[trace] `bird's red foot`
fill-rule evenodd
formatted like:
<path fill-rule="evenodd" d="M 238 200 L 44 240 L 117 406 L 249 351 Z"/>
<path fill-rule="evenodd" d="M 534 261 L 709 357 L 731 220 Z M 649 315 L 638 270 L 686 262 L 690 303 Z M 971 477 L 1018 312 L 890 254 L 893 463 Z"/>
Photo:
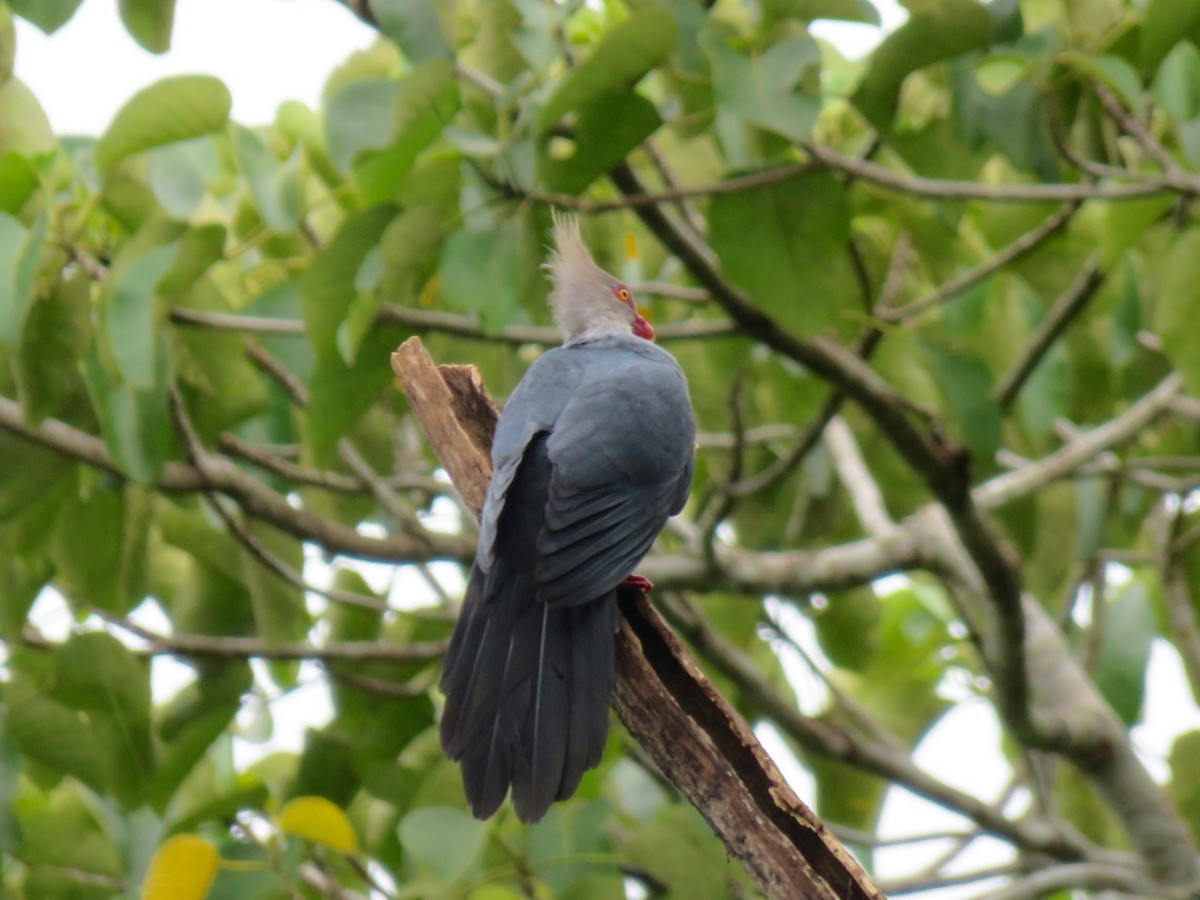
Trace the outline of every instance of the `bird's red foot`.
<path fill-rule="evenodd" d="M 648 594 L 653 590 L 653 584 L 648 578 L 633 573 L 622 582 L 622 586 L 631 587 Z"/>

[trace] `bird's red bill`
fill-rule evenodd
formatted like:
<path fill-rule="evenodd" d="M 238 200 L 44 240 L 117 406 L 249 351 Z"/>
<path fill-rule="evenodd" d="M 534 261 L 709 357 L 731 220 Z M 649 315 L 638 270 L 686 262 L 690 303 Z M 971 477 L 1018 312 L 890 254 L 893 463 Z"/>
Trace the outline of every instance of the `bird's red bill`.
<path fill-rule="evenodd" d="M 632 324 L 632 330 L 635 335 L 651 342 L 655 341 L 655 331 L 648 321 L 640 314 L 636 314 Z"/>

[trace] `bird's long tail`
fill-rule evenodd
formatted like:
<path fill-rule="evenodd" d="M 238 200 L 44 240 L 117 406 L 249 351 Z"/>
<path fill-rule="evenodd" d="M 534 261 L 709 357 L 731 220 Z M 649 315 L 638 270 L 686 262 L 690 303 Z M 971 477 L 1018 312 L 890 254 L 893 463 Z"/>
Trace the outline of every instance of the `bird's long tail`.
<path fill-rule="evenodd" d="M 522 821 L 538 822 L 553 802 L 572 796 L 585 772 L 601 762 L 608 730 L 608 705 L 613 682 L 615 634 L 618 616 L 615 590 L 584 603 L 552 606 L 534 599 L 533 544 L 541 519 L 549 465 L 539 442 L 528 455 L 510 491 L 491 572 L 473 567 L 463 610 L 446 657 L 442 686 L 446 701 L 441 726 L 441 742 L 449 758 L 461 762 L 466 793 L 475 816 L 482 819 L 495 813 L 511 785 L 514 807 Z"/>

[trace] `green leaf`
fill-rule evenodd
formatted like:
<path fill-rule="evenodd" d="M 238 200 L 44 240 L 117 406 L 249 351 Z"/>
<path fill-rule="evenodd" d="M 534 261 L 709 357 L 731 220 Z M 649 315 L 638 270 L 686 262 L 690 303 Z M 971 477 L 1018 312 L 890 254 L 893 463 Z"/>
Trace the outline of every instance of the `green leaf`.
<path fill-rule="evenodd" d="M 95 148 L 96 167 L 104 172 L 128 156 L 170 143 L 187 140 L 218 131 L 225 127 L 231 107 L 231 97 L 227 88 L 218 78 L 205 75 L 184 75 L 164 79 L 138 92 L 117 113 Z"/>
<path fill-rule="evenodd" d="M 310 398 L 306 418 L 310 448 L 318 465 L 330 465 L 335 461 L 337 442 L 348 433 L 375 403 L 380 392 L 394 379 L 386 360 L 402 339 L 402 332 L 396 328 L 377 325 L 365 336 L 353 365 L 347 365 L 337 354 L 319 361 L 309 382 Z"/>
<path fill-rule="evenodd" d="M 48 119 L 36 97 L 20 79 L 13 77 L 0 84 L 0 154 L 15 152 L 30 158 L 54 149 L 58 142 Z"/>
<path fill-rule="evenodd" d="M 113 711 L 124 717 L 140 720 L 148 719 L 151 707 L 151 699 L 148 666 L 112 635 L 102 632 L 90 632 L 72 636 L 54 652 L 55 678 L 50 696 L 54 700 L 84 712 Z"/>
<path fill-rule="evenodd" d="M 91 337 L 90 281 L 84 277 L 75 277 L 58 283 L 53 293 L 34 302 L 24 329 L 16 372 L 23 407 L 27 420 L 35 424 L 49 416 L 57 414 L 61 406 L 80 391 L 82 383 L 79 371 L 79 361 L 84 356 Z"/>
<path fill-rule="evenodd" d="M 14 152 L 7 152 L 0 156 L 0 211 L 16 216 L 38 187 L 38 178 L 37 171 L 27 158 Z"/>
<path fill-rule="evenodd" d="M 973 50 L 986 48 L 992 35 L 994 24 L 987 8 L 972 0 L 943 0 L 937 3 L 915 5 L 908 21 L 887 37 L 872 54 L 867 74 L 851 99 L 873 126 L 889 132 L 897 108 L 901 86 L 909 74 L 932 64 Z"/>
<path fill-rule="evenodd" d="M 886 781 L 860 768 L 846 763 L 838 759 L 811 752 L 802 757 L 813 775 L 816 789 L 815 807 L 818 814 L 826 821 L 837 822 L 847 829 L 856 829 L 868 832 L 876 828 L 888 785 Z M 864 865 L 872 866 L 875 848 L 847 840 L 847 846 Z M 829 718 L 833 727 L 845 727 L 833 713 L 818 717 L 818 723 Z"/>
<path fill-rule="evenodd" d="M 147 788 L 147 795 L 157 808 L 164 808 L 207 751 L 231 723 L 241 708 L 243 694 L 253 687 L 253 675 L 246 661 L 207 662 L 201 669 L 201 677 L 174 696 L 161 712 L 158 732 L 160 751 L 153 784 Z M 204 801 L 218 804 L 221 797 Z M 175 827 L 187 827 L 186 823 L 177 822 Z"/>
<path fill-rule="evenodd" d="M 850 211 L 844 188 L 830 173 L 814 172 L 784 182 L 755 189 L 720 194 L 712 199 L 709 212 L 710 238 L 724 270 L 733 281 L 749 291 L 755 302 L 784 326 L 810 335 L 838 322 L 841 315 L 853 308 L 855 287 L 845 249 L 850 227 Z"/>
<path fill-rule="evenodd" d="M 1163 218 L 1170 209 L 1173 202 L 1170 197 L 1151 196 L 1132 200 L 1126 203 L 1104 203 L 1104 225 L 1100 238 L 1100 260 L 1102 267 L 1106 270 L 1114 266 L 1129 246 L 1140 240 L 1148 229 Z"/>
<path fill-rule="evenodd" d="M 1140 60 L 1142 68 L 1147 71 L 1155 71 L 1174 46 L 1185 37 L 1194 36 L 1200 28 L 1200 4 L 1175 0 L 1149 0 L 1144 11 L 1140 33 Z"/>
<path fill-rule="evenodd" d="M 131 486 L 121 490 L 97 488 L 88 496 L 78 499 L 63 508 L 54 532 L 51 555 L 57 567 L 57 581 L 66 595 L 84 608 L 91 607 L 121 616 L 141 602 L 145 587 L 148 535 L 150 523 L 150 499 L 140 487 Z"/>
<path fill-rule="evenodd" d="M 994 379 L 990 368 L 981 357 L 971 352 L 940 348 L 931 344 L 925 344 L 924 349 L 958 427 L 956 436 L 969 446 L 975 459 L 985 466 L 990 466 L 1000 445 L 1002 434 L 1002 414 L 993 397 Z"/>
<path fill-rule="evenodd" d="M 406 58 L 413 64 L 418 64 L 434 58 L 449 58 L 452 54 L 443 34 L 436 7 L 432 0 L 372 0 L 371 8 L 383 33 L 396 43 Z"/>
<path fill-rule="evenodd" d="M 0 213 L 0 347 L 16 348 L 21 340 L 34 296 L 35 279 L 48 223 L 46 215 L 41 212 L 31 229 L 25 229 L 19 221 L 5 213 Z"/>
<path fill-rule="evenodd" d="M 112 770 L 112 789 L 121 804 L 128 808 L 136 808 L 142 804 L 154 781 L 156 766 L 156 755 L 151 733 L 148 669 L 132 674 L 129 662 L 137 667 L 137 662 L 131 659 L 123 660 L 110 650 L 98 660 L 93 660 L 95 653 L 81 652 L 68 655 L 86 663 L 99 662 L 88 670 L 102 672 L 105 676 L 123 680 L 92 682 L 90 686 L 91 699 L 85 712 L 94 735 L 93 739 L 106 758 L 114 763 Z M 81 696 L 77 677 L 73 681 L 77 696 Z M 104 635 L 111 642 L 121 646 L 113 637 Z M 61 676 L 62 670 L 60 666 L 55 673 Z M 127 657 L 130 652 L 121 647 Z"/>
<path fill-rule="evenodd" d="M 831 594 L 826 605 L 812 614 L 817 636 L 823 649 L 831 662 L 840 667 L 862 672 L 870 665 L 878 652 L 881 641 L 880 635 L 881 603 L 872 588 L 865 587 Z"/>
<path fill-rule="evenodd" d="M 173 263 L 179 248 L 178 242 L 154 247 L 142 254 L 115 266 L 104 284 L 105 324 L 114 359 L 124 381 L 136 390 L 153 387 L 160 364 L 156 360 L 158 324 L 155 303 L 156 287 Z"/>
<path fill-rule="evenodd" d="M 1165 113 L 1182 123 L 1190 122 L 1200 115 L 1200 50 L 1190 42 L 1178 45 L 1167 57 L 1157 71 L 1151 86 L 1152 97 Z M 1200 19 L 1200 6 L 1196 6 L 1196 14 Z"/>
<path fill-rule="evenodd" d="M 244 579 L 249 591 L 258 633 L 270 644 L 302 640 L 312 625 L 305 604 L 303 590 L 264 566 L 260 560 L 243 547 L 242 552 Z M 251 521 L 246 526 L 258 544 L 274 557 L 297 571 L 303 570 L 304 558 L 302 545 L 298 539 L 263 524 Z"/>
<path fill-rule="evenodd" d="M 1105 85 L 1113 91 L 1128 109 L 1136 111 L 1141 107 L 1141 80 L 1133 66 L 1120 57 L 1111 55 L 1089 55 L 1077 52 L 1069 52 L 1061 55 L 1060 59 L 1088 79 Z"/>
<path fill-rule="evenodd" d="M 339 360 L 338 331 L 356 296 L 355 282 L 366 255 L 378 244 L 382 233 L 398 212 L 394 206 L 380 206 L 368 210 L 346 221 L 327 248 L 319 254 L 301 280 L 304 317 L 309 338 L 320 361 Z"/>
<path fill-rule="evenodd" d="M 1200 353 L 1196 352 L 1194 337 L 1195 322 L 1200 321 L 1200 230 L 1194 228 L 1181 234 L 1166 253 L 1157 269 L 1154 310 L 1154 328 L 1161 338 L 1163 351 L 1183 377 L 1188 391 L 1192 393 L 1200 392 Z"/>
<path fill-rule="evenodd" d="M 101 429 L 107 448 L 122 471 L 141 483 L 154 483 L 167 459 L 176 454 L 178 449 L 174 430 L 169 416 L 167 394 L 169 372 L 168 354 L 164 337 L 160 335 L 154 355 L 158 366 L 153 386 L 140 391 L 123 382 L 117 373 L 109 372 L 94 344 L 84 361 L 85 382 L 101 424 Z"/>
<path fill-rule="evenodd" d="M 880 640 L 879 649 L 868 668 L 860 672 L 836 671 L 833 675 L 835 685 L 848 692 L 890 731 L 912 745 L 947 706 L 947 701 L 937 694 L 947 663 L 942 651 L 951 643 L 944 620 L 949 615 L 938 608 L 945 599 L 939 590 L 914 581 L 911 587 L 885 594 L 881 598 Z"/>
<path fill-rule="evenodd" d="M 309 729 L 305 736 L 305 743 L 298 770 L 289 788 L 289 796 L 315 795 L 323 797 L 342 807 L 348 806 L 360 786 L 355 764 L 355 754 L 348 740 L 329 726 L 320 730 Z"/>
<path fill-rule="evenodd" d="M 399 835 L 402 846 L 418 868 L 437 878 L 448 881 L 459 879 L 469 871 L 480 855 L 488 835 L 488 826 L 457 809 L 442 807 L 427 807 L 414 810 L 405 816 L 399 824 Z"/>
<path fill-rule="evenodd" d="M 325 112 L 326 139 L 331 160 L 343 171 L 348 170 L 358 155 L 365 150 L 386 147 L 390 142 L 394 133 L 393 110 L 400 88 L 400 82 L 390 79 L 363 79 L 349 83 L 328 101 Z"/>
<path fill-rule="evenodd" d="M 663 124 L 655 105 L 636 92 L 606 94 L 579 111 L 571 138 L 554 138 L 546 143 L 539 166 L 545 186 L 552 191 L 577 194 L 623 159 Z"/>
<path fill-rule="evenodd" d="M 975 70 L 975 79 L 985 93 L 993 97 L 1001 97 L 1012 89 L 1021 81 L 1030 78 L 1030 67 L 1028 58 L 1016 53 L 992 54 L 980 61 Z"/>
<path fill-rule="evenodd" d="M 1196 766 L 1195 761 L 1200 758 L 1200 731 L 1189 731 L 1176 738 L 1171 748 L 1168 760 L 1171 772 L 1171 779 L 1168 785 L 1168 790 L 1177 808 L 1190 827 L 1193 835 L 1200 834 L 1200 767 Z"/>
<path fill-rule="evenodd" d="M 302 210 L 302 200 L 296 182 L 297 172 L 294 160 L 282 165 L 252 130 L 236 124 L 233 129 L 233 145 L 238 164 L 247 182 L 260 217 L 273 230 L 283 232 L 292 230 L 298 223 Z"/>
<path fill-rule="evenodd" d="M 718 107 L 723 115 L 778 134 L 793 141 L 803 141 L 810 136 L 821 110 L 820 71 L 821 53 L 817 42 L 805 33 L 790 35 L 761 51 L 739 52 L 715 34 L 707 32 L 702 35 L 702 45 L 711 60 L 713 81 Z"/>
<path fill-rule="evenodd" d="M 1068 353 L 1062 342 L 1056 342 L 1034 369 L 1017 398 L 1017 407 L 1022 423 L 1032 435 L 1047 436 L 1051 434 L 1058 423 L 1068 414 L 1072 387 L 1073 372 Z"/>
<path fill-rule="evenodd" d="M 623 853 L 634 866 L 647 872 L 658 882 L 665 886 L 667 895 L 692 900 L 722 900 L 738 893 L 729 883 L 736 865 L 729 860 L 722 845 L 695 810 L 687 806 L 667 806 L 656 820 L 636 824 L 625 843 Z"/>
<path fill-rule="evenodd" d="M 5 463 L 0 469 L 0 521 L 5 521 L 23 515 L 47 496 L 53 497 L 52 489 L 73 469 L 73 464 L 61 455 L 39 447 L 14 434 L 0 431 L 0 457 Z"/>
<path fill-rule="evenodd" d="M 166 144 L 148 151 L 150 186 L 159 203 L 171 217 L 186 220 L 194 214 L 205 196 L 209 181 L 220 171 L 217 151 L 212 141 L 205 137 L 192 140 Z"/>
<path fill-rule="evenodd" d="M 28 614 L 41 591 L 53 574 L 52 566 L 43 556 L 30 553 L 23 555 L 0 542 L 0 640 L 14 643 L 19 642 L 23 631 L 26 627 Z M 4 802 L 0 796 L 0 806 Z"/>
<path fill-rule="evenodd" d="M 0 84 L 9 80 L 13 76 L 16 47 L 16 32 L 12 12 L 6 7 L 0 7 Z"/>
<path fill-rule="evenodd" d="M 379 257 L 383 266 L 378 288 L 381 296 L 401 305 L 415 305 L 423 288 L 436 271 L 440 248 L 450 226 L 438 209 L 428 206 L 410 206 L 402 211 L 388 226 L 379 241 Z"/>
<path fill-rule="evenodd" d="M 110 766 L 81 713 L 53 701 L 36 691 L 24 680 L 17 679 L 5 683 L 2 694 L 5 711 L 3 722 L 5 736 L 25 755 L 55 772 L 72 776 L 101 793 L 105 792 L 111 777 Z"/>
<path fill-rule="evenodd" d="M 523 227 L 520 219 L 508 219 L 484 228 L 466 227 L 454 233 L 446 240 L 441 256 L 442 292 L 451 308 L 479 314 L 485 328 L 495 331 L 506 325 L 521 300 L 519 295 Z"/>
<path fill-rule="evenodd" d="M 674 49 L 678 39 L 678 27 L 672 15 L 663 9 L 646 8 L 636 11 L 627 19 L 606 33 L 588 57 L 565 76 L 542 109 L 538 118 L 539 131 L 547 131 L 566 114 L 579 109 L 608 93 L 631 88 Z"/>
<path fill-rule="evenodd" d="M 1095 682 L 1101 693 L 1128 726 L 1139 718 L 1144 698 L 1146 670 L 1153 641 L 1158 635 L 1151 593 L 1144 576 L 1139 575 L 1116 591 L 1115 597 L 1103 599 L 1106 605 L 1101 618 L 1103 632 L 1096 664 Z"/>
<path fill-rule="evenodd" d="M 764 16 L 768 21 L 791 18 L 807 21 L 830 20 L 856 22 L 879 26 L 881 21 L 878 11 L 869 0 L 763 0 L 762 5 Z"/>
<path fill-rule="evenodd" d="M 415 69 L 400 83 L 391 112 L 393 141 L 377 152 L 363 154 L 355 168 L 358 183 L 368 202 L 383 202 L 394 198 L 402 179 L 409 171 L 421 152 L 434 141 L 451 121 L 460 107 L 457 80 L 452 68 L 444 59 L 429 60 Z"/>
<path fill-rule="evenodd" d="M 176 329 L 172 343 L 173 355 L 184 400 L 197 431 L 202 437 L 211 438 L 251 418 L 268 406 L 271 394 L 262 374 L 247 357 L 244 338 L 238 334 L 206 329 L 185 327 Z M 212 278 L 205 276 L 180 299 L 179 307 L 220 314 L 228 314 L 232 311 L 227 298 L 215 285 Z M 291 343 L 303 347 L 303 341 L 292 336 Z M 163 282 L 176 278 L 173 272 Z"/>
<path fill-rule="evenodd" d="M 157 293 L 161 299 L 170 300 L 185 295 L 190 299 L 194 293 L 192 289 L 202 277 L 216 263 L 223 258 L 227 232 L 223 224 L 209 223 L 188 228 L 182 234 L 177 255 L 168 271 L 157 283 Z M 231 311 L 227 303 L 223 311 Z"/>
<path fill-rule="evenodd" d="M 8 5 L 14 13 L 35 25 L 46 34 L 52 34 L 69 21 L 84 0 L 8 0 Z"/>
<path fill-rule="evenodd" d="M 552 897 L 580 900 L 624 900 L 627 896 L 619 872 L 615 870 L 605 873 L 598 872 L 594 862 L 595 854 L 613 852 L 613 842 L 608 832 L 613 810 L 606 800 L 553 805 L 543 820 L 534 827 L 526 829 L 529 865 L 539 873 Z M 661 804 L 661 791 L 656 783 L 641 772 L 643 778 L 636 784 L 642 793 L 638 800 L 653 799 L 657 793 Z M 584 784 L 581 794 L 588 790 Z"/>
<path fill-rule="evenodd" d="M 176 0 L 120 0 L 119 5 L 121 17 L 129 34 L 144 48 L 154 53 L 165 53 L 170 47 Z"/>
<path fill-rule="evenodd" d="M 89 792 L 68 783 L 53 791 L 24 792 L 15 805 L 22 837 L 21 856 L 26 868 L 21 887 L 23 896 L 99 900 L 104 896 L 103 890 L 82 889 L 74 874 L 81 872 L 114 878 L 126 878 L 127 871 L 112 831 L 116 826 Z M 63 875 L 62 867 L 72 870 L 70 875 Z"/>

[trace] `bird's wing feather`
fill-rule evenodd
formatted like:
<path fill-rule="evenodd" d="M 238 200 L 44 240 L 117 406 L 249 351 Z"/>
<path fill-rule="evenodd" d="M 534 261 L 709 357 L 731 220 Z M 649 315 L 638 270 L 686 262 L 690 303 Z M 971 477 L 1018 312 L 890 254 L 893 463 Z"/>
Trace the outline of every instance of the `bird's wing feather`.
<path fill-rule="evenodd" d="M 476 564 L 488 572 L 493 565 L 497 530 L 507 495 L 531 441 L 539 433 L 550 429 L 578 385 L 583 373 L 582 361 L 577 355 L 560 348 L 545 353 L 535 361 L 510 397 L 498 422 L 492 448 L 493 473 L 481 515 Z"/>
<path fill-rule="evenodd" d="M 637 352 L 609 353 L 602 363 L 590 366 L 557 421 L 546 445 L 554 466 L 543 528 L 537 540 L 538 563 L 535 575 L 538 599 L 551 604 L 581 603 L 612 590 L 634 570 L 669 516 L 678 510 L 690 484 L 695 427 L 682 372 L 669 356 L 634 345 Z"/>

